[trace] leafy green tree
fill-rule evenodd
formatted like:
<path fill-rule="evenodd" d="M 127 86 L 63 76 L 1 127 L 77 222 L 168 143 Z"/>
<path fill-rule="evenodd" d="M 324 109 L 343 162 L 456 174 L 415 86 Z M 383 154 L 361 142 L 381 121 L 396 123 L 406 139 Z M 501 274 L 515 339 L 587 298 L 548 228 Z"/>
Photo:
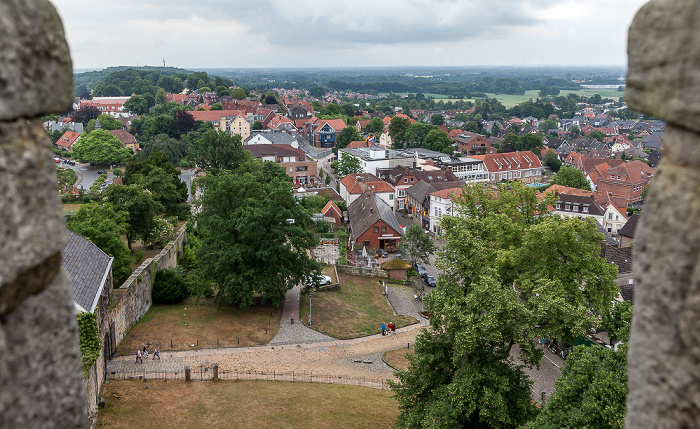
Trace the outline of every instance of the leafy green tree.
<path fill-rule="evenodd" d="M 541 152 L 540 151 L 544 146 L 542 136 L 537 134 L 533 134 L 529 133 L 519 137 L 516 144 L 516 149 L 520 151 L 531 151 L 537 155 Z"/>
<path fill-rule="evenodd" d="M 126 235 L 128 248 L 132 250 L 132 244 L 139 239 L 145 239 L 152 231 L 156 225 L 155 220 L 157 212 L 163 209 L 162 205 L 155 201 L 151 193 L 135 185 L 117 185 L 113 184 L 105 189 L 104 194 L 104 201 L 111 203 L 118 211 L 124 211 L 128 212 Z"/>
<path fill-rule="evenodd" d="M 610 312 L 603 315 L 603 326 L 609 336 L 611 343 L 621 341 L 625 343 L 629 342 L 632 314 L 632 304 L 628 301 L 621 302 L 616 302 L 613 304 Z"/>
<path fill-rule="evenodd" d="M 371 132 L 377 134 L 382 132 L 384 128 L 384 123 L 380 118 L 376 117 L 375 117 L 370 120 L 370 122 L 368 126 L 370 131 Z"/>
<path fill-rule="evenodd" d="M 348 126 L 341 130 L 336 140 L 336 144 L 333 150 L 336 154 L 338 149 L 347 147 L 352 141 L 359 141 L 363 140 L 359 132 L 354 126 Z"/>
<path fill-rule="evenodd" d="M 551 183 L 590 191 L 590 184 L 582 172 L 574 167 L 566 166 L 562 166 L 557 173 L 552 179 Z"/>
<path fill-rule="evenodd" d="M 246 99 L 247 95 L 246 91 L 242 88 L 235 88 L 230 91 L 230 95 L 234 98 L 240 100 Z"/>
<path fill-rule="evenodd" d="M 129 152 L 119 140 L 119 139 L 107 131 L 101 130 L 95 130 L 88 135 L 80 138 L 74 143 L 72 154 L 74 158 L 80 162 L 88 162 L 94 164 L 113 164 L 118 163 L 130 156 Z"/>
<path fill-rule="evenodd" d="M 576 126 L 574 126 L 569 130 L 574 134 L 580 134 L 581 132 L 580 128 Z"/>
<path fill-rule="evenodd" d="M 409 128 L 410 122 L 407 118 L 395 117 L 390 120 L 388 131 L 390 136 L 393 141 L 394 146 L 398 148 L 400 144 L 404 141 L 404 135 L 408 128 Z"/>
<path fill-rule="evenodd" d="M 454 120 L 457 121 L 465 122 L 469 121 L 469 117 L 466 113 L 460 112 L 454 115 Z"/>
<path fill-rule="evenodd" d="M 109 256 L 114 257 L 112 272 L 115 283 L 120 284 L 126 280 L 131 273 L 131 262 L 129 250 L 121 238 L 126 232 L 127 224 L 127 213 L 123 211 L 115 211 L 113 206 L 109 203 L 101 205 L 91 201 L 91 203 L 82 205 L 79 211 L 70 218 L 67 223 L 68 229 L 87 238 Z"/>
<path fill-rule="evenodd" d="M 431 124 L 434 125 L 438 126 L 446 124 L 445 123 L 445 119 L 443 115 L 438 113 L 436 113 L 431 115 Z"/>
<path fill-rule="evenodd" d="M 413 148 L 424 147 L 425 141 L 428 134 L 434 130 L 438 128 L 433 125 L 423 123 L 419 123 L 411 124 L 405 131 L 403 136 L 403 140 L 409 148 Z"/>
<path fill-rule="evenodd" d="M 100 128 L 104 130 L 118 130 L 123 128 L 122 123 L 117 119 L 109 114 L 101 114 L 98 116 L 98 120 L 100 123 Z"/>
<path fill-rule="evenodd" d="M 170 268 L 156 271 L 152 291 L 152 296 L 153 304 L 173 305 L 182 302 L 187 296 L 187 288 L 181 270 Z"/>
<path fill-rule="evenodd" d="M 217 102 L 217 103 L 212 104 L 210 110 L 215 110 L 213 111 L 219 110 L 223 110 L 223 106 L 222 104 Z"/>
<path fill-rule="evenodd" d="M 454 152 L 454 148 L 451 140 L 447 134 L 443 131 L 439 129 L 433 129 L 427 134 L 425 138 L 422 146 L 423 148 L 443 153 L 450 155 Z"/>
<path fill-rule="evenodd" d="M 163 104 L 167 101 L 167 96 L 166 92 L 163 88 L 159 88 L 156 93 L 155 96 L 155 100 L 156 104 Z"/>
<path fill-rule="evenodd" d="M 543 121 L 542 121 L 538 124 L 537 128 L 539 132 L 544 133 L 548 132 L 548 130 L 553 129 L 558 129 L 558 125 L 556 121 L 552 119 L 548 119 Z"/>
<path fill-rule="evenodd" d="M 589 137 L 594 138 L 598 141 L 601 142 L 602 142 L 605 136 L 605 134 L 600 131 L 596 130 L 593 130 L 589 135 Z"/>
<path fill-rule="evenodd" d="M 428 262 L 429 256 L 435 252 L 435 248 L 429 235 L 424 233 L 419 225 L 411 224 L 407 228 L 399 246 L 400 250 L 406 257 L 408 262 L 414 265 L 420 262 Z"/>
<path fill-rule="evenodd" d="M 122 180 L 123 184 L 128 185 L 136 184 L 150 192 L 154 200 L 162 205 L 166 216 L 176 216 L 181 219 L 186 219 L 190 211 L 187 202 L 187 185 L 180 180 L 178 171 L 163 152 L 155 149 L 145 161 L 141 162 L 130 158 L 125 165 L 125 170 Z"/>
<path fill-rule="evenodd" d="M 618 292 L 614 282 L 616 269 L 599 256 L 601 235 L 594 221 L 545 215 L 553 197 L 538 201 L 536 191 L 518 182 L 499 185 L 495 191 L 478 184 L 465 188 L 455 202 L 457 216 L 442 216 L 441 223 L 446 241 L 435 265 L 444 271 L 438 288 L 428 295 L 427 304 L 431 314 L 429 329 L 418 337 L 408 371 L 397 372 L 400 383 L 394 386 L 401 413 L 398 422 L 399 427 L 515 427 L 525 423 L 535 415 L 530 394 L 530 381 L 511 358 L 511 351 L 517 344 L 524 365 L 537 365 L 542 357 L 542 349 L 536 347 L 542 337 L 554 339 L 584 335 L 588 329 L 599 325 L 599 315 L 609 311 L 609 303 Z"/>
<path fill-rule="evenodd" d="M 198 230 L 201 236 L 201 245 L 198 256 L 204 277 L 213 281 L 218 285 L 216 300 L 225 305 L 237 304 L 243 308 L 250 307 L 258 297 L 263 302 L 270 302 L 276 306 L 284 301 L 286 291 L 300 283 L 312 273 L 319 270 L 319 264 L 307 255 L 307 251 L 317 244 L 310 227 L 312 222 L 306 210 L 298 204 L 293 195 L 291 183 L 282 166 L 271 162 L 261 162 L 250 157 L 235 172 L 223 171 L 217 176 L 209 175 L 203 178 L 204 190 L 201 200 L 201 211 L 197 216 Z"/>
<path fill-rule="evenodd" d="M 602 347 L 594 346 L 590 347 L 576 346 L 568 356 L 561 374 L 555 385 L 555 391 L 537 419 L 527 424 L 525 428 L 539 429 L 580 428 L 622 429 L 624 425 L 626 405 L 626 398 L 628 393 L 626 351 L 615 351 Z"/>
<path fill-rule="evenodd" d="M 559 171 L 562 165 L 562 163 L 559 158 L 557 153 L 553 150 L 549 149 L 546 153 L 543 160 L 543 164 L 551 169 L 555 174 Z"/>
<path fill-rule="evenodd" d="M 232 135 L 213 130 L 208 130 L 188 149 L 188 157 L 195 166 L 201 171 L 206 171 L 208 175 L 211 174 L 215 175 L 224 170 L 234 170 L 246 160 L 248 156 L 242 147 L 240 135 Z"/>
<path fill-rule="evenodd" d="M 143 115 L 147 113 L 149 106 L 147 101 L 145 97 L 141 95 L 134 95 L 124 103 L 124 109 L 134 114 L 139 115 Z"/>
<path fill-rule="evenodd" d="M 140 161 L 147 160 L 154 152 L 162 152 L 171 164 L 176 165 L 187 155 L 187 146 L 185 142 L 170 137 L 166 134 L 159 134 L 143 145 L 142 151 L 138 152 L 136 158 Z"/>
<path fill-rule="evenodd" d="M 218 86 L 213 90 L 216 92 L 218 96 L 222 97 L 223 96 L 228 96 L 230 95 L 230 91 L 228 87 L 224 86 Z"/>
<path fill-rule="evenodd" d="M 251 129 L 254 130 L 262 130 L 264 127 L 261 121 L 255 121 L 252 126 Z"/>
<path fill-rule="evenodd" d="M 364 170 L 362 170 L 359 158 L 351 155 L 346 152 L 342 152 L 340 157 L 335 167 L 334 168 L 339 177 L 343 177 L 348 174 L 360 173 Z"/>

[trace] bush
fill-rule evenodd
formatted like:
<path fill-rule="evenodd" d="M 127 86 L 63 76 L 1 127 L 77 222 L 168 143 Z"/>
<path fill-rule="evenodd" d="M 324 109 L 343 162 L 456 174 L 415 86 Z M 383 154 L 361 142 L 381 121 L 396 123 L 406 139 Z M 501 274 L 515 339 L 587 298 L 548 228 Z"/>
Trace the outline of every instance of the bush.
<path fill-rule="evenodd" d="M 179 218 L 176 216 L 170 216 L 166 218 L 166 220 L 167 222 L 175 226 L 177 226 L 178 221 L 179 223 Z"/>
<path fill-rule="evenodd" d="M 155 277 L 152 290 L 152 296 L 153 304 L 162 304 L 171 305 L 181 303 L 187 296 L 187 287 L 182 275 L 182 270 L 177 268 L 161 270 L 157 271 Z"/>

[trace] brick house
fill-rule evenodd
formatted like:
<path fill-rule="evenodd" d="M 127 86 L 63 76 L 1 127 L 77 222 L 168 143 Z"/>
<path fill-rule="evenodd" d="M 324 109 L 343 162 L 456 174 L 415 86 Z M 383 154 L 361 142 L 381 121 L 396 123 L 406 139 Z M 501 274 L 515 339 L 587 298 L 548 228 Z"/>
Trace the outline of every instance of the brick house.
<path fill-rule="evenodd" d="M 477 155 L 482 155 L 492 153 L 496 153 L 495 149 L 491 148 L 491 143 L 487 137 L 478 134 L 466 133 L 458 133 L 453 139 L 456 146 L 456 150 L 463 153 L 468 156 Z"/>
<path fill-rule="evenodd" d="M 393 209 L 395 196 L 395 190 L 390 184 L 370 173 L 358 173 L 356 174 L 349 174 L 343 177 L 339 182 L 340 188 L 340 196 L 344 199 L 348 206 L 351 204 L 365 192 L 370 191 L 383 200 Z"/>
<path fill-rule="evenodd" d="M 625 201 L 628 205 L 638 203 L 642 201 L 642 193 L 646 188 L 654 174 L 654 169 L 643 162 L 638 160 L 634 160 L 609 169 L 602 175 L 598 178 L 597 189 L 598 193 L 621 199 Z"/>
<path fill-rule="evenodd" d="M 71 131 L 66 131 L 57 141 L 55 144 L 59 149 L 68 151 L 72 151 L 72 145 L 80 139 L 81 134 Z"/>
<path fill-rule="evenodd" d="M 485 168 L 489 174 L 489 182 L 493 183 L 505 180 L 519 180 L 524 183 L 528 183 L 539 182 L 542 178 L 542 165 L 538 157 L 531 151 L 515 151 L 517 152 L 500 153 L 481 155 L 474 155 L 473 158 L 483 160 Z"/>
<path fill-rule="evenodd" d="M 335 227 L 340 227 L 343 223 L 343 216 L 342 212 L 338 206 L 336 205 L 334 201 L 330 200 L 324 207 L 321 211 L 324 215 L 324 217 L 328 220 L 332 218 Z"/>
<path fill-rule="evenodd" d="M 383 249 L 390 252 L 396 251 L 403 235 L 403 228 L 394 214 L 392 208 L 380 197 L 370 191 L 366 191 L 348 206 L 348 210 L 352 240 L 360 247 L 364 246 L 368 249 Z"/>
<path fill-rule="evenodd" d="M 317 171 L 317 162 L 307 158 L 306 154 L 303 150 L 286 145 L 268 144 L 262 144 L 260 145 L 245 145 L 244 148 L 253 154 L 254 157 L 265 161 L 269 161 L 277 163 L 284 167 L 286 172 L 291 178 L 295 185 L 316 186 L 318 182 Z"/>

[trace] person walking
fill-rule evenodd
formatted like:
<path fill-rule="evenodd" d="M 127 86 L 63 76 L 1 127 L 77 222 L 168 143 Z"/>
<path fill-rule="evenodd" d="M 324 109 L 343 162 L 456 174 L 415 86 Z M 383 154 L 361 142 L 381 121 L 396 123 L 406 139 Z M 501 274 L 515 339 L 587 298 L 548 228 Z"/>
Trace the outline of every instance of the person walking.
<path fill-rule="evenodd" d="M 136 359 L 135 363 L 138 363 L 140 361 L 142 363 L 143 363 L 141 349 L 137 349 L 136 355 Z"/>
<path fill-rule="evenodd" d="M 393 321 L 391 322 L 390 323 L 390 327 L 392 334 L 395 334 L 396 327 Z"/>
<path fill-rule="evenodd" d="M 382 335 L 385 336 L 386 334 L 386 327 L 385 323 L 382 323 Z"/>
<path fill-rule="evenodd" d="M 154 360 L 156 357 L 157 356 L 159 360 L 161 359 L 158 351 L 157 348 L 154 348 L 154 351 L 152 359 Z"/>
<path fill-rule="evenodd" d="M 294 325 L 294 313 L 291 313 L 290 320 L 292 325 L 293 323 Z"/>
<path fill-rule="evenodd" d="M 308 318 L 308 325 L 311 326 L 311 317 L 309 313 Z"/>

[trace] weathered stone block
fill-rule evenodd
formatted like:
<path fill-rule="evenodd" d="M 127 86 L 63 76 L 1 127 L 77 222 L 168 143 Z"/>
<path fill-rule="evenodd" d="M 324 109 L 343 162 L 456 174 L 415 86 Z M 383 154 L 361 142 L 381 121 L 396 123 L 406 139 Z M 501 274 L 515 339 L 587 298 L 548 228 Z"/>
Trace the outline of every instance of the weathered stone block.
<path fill-rule="evenodd" d="M 58 191 L 54 162 L 47 135 L 40 123 L 31 123 L 23 119 L 12 122 L 0 122 L 0 187 L 3 199 L 0 209 L 0 254 L 0 316 L 8 311 L 27 294 L 38 293 L 46 285 L 58 268 L 57 264 L 43 263 L 49 258 L 59 253 L 67 239 Z M 16 282 L 19 275 L 38 277 L 45 280 L 25 282 Z"/>
<path fill-rule="evenodd" d="M 629 64 L 625 100 L 631 109 L 654 116 L 681 127 L 700 132 L 700 123 L 697 119 L 700 115 L 700 31 L 696 30 L 700 17 L 700 3 L 695 0 L 652 0 L 639 10 L 629 30 L 628 44 Z"/>
<path fill-rule="evenodd" d="M 29 118 L 64 111 L 70 108 L 73 100 L 73 85 L 72 64 L 61 21 L 53 5 L 47 0 L 2 0 L 0 4 L 0 120 L 10 120 L 22 117 Z"/>
<path fill-rule="evenodd" d="M 61 270 L 52 283 L 40 294 L 27 298 L 0 321 L 0 419 L 0 427 L 45 428 L 86 428 L 87 423 L 82 385 L 77 329 L 72 292 L 67 275 Z"/>

